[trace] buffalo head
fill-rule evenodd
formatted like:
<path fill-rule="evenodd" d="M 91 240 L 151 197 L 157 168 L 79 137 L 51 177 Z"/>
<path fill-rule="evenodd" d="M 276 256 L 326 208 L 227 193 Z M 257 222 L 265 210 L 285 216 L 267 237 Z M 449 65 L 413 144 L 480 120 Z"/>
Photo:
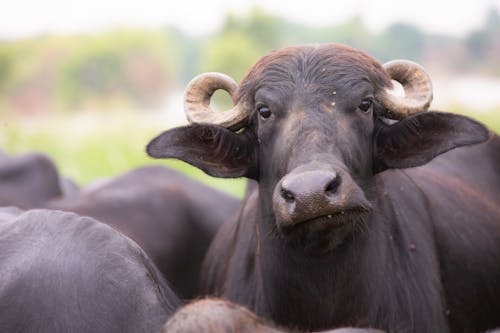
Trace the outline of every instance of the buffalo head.
<path fill-rule="evenodd" d="M 218 73 L 209 73 L 198 76 L 187 87 L 185 97 L 185 109 L 191 125 L 170 130 L 160 135 L 149 144 L 147 150 L 151 156 L 159 158 L 178 158 L 194 165 L 211 175 L 219 177 L 248 177 L 259 181 L 260 216 L 288 244 L 312 254 L 328 253 L 353 236 L 369 219 L 371 208 L 370 182 L 375 174 L 389 168 L 406 168 L 424 164 L 439 154 L 458 146 L 476 143 L 486 139 L 488 133 L 483 126 L 465 117 L 442 113 L 426 112 L 432 100 L 432 87 L 430 78 L 420 66 L 408 61 L 395 61 L 382 65 L 364 53 L 346 46 L 335 44 L 287 47 L 263 57 L 252 67 L 239 86 L 229 77 Z M 235 103 L 234 108 L 224 113 L 214 113 L 209 106 L 212 93 L 218 89 L 225 89 L 231 94 Z M 402 92 L 397 94 L 392 80 L 400 82 Z"/>

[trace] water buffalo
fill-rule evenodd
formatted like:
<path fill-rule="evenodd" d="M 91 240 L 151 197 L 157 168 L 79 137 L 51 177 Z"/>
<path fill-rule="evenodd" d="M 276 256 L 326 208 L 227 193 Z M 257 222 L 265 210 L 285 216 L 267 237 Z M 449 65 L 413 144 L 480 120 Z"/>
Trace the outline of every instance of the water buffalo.
<path fill-rule="evenodd" d="M 202 74 L 189 84 L 185 96 L 185 110 L 191 125 L 168 130 L 151 141 L 146 149 L 153 158 L 179 158 L 217 177 L 247 177 L 258 181 L 258 187 L 246 197 L 237 221 L 223 225 L 212 243 L 204 264 L 203 287 L 206 292 L 246 306 L 258 315 L 284 326 L 306 330 L 329 329 L 342 326 L 373 327 L 393 332 L 478 332 L 499 326 L 500 319 L 500 138 L 472 119 L 448 113 L 426 112 L 432 100 L 432 86 L 429 77 L 419 65 L 408 61 L 393 61 L 383 65 L 363 52 L 338 44 L 289 47 L 273 52 L 257 61 L 239 85 L 221 73 Z M 209 104 L 211 96 L 216 89 L 226 89 L 233 97 L 236 107 L 224 113 L 212 112 Z M 404 93 L 398 93 L 390 79 L 401 82 Z"/>
<path fill-rule="evenodd" d="M 12 205 L 24 208 L 33 208 L 42 206 L 47 201 L 62 196 L 67 193 L 75 191 L 76 185 L 69 180 L 61 178 L 55 165 L 51 159 L 45 155 L 40 153 L 31 153 L 17 156 L 9 155 L 0 151 L 0 206 L 10 206 Z"/>
<path fill-rule="evenodd" d="M 24 212 L 16 208 L 0 208 L 0 332 L 37 332 L 159 332 L 167 319 L 180 305 L 180 301 L 171 290 L 158 271 L 138 245 L 112 228 L 93 219 L 66 212 L 45 210 L 33 210 Z"/>
<path fill-rule="evenodd" d="M 240 200 L 204 185 L 168 168 L 160 166 L 147 166 L 138 168 L 99 184 L 84 189 L 77 194 L 48 202 L 46 208 L 68 211 L 92 217 L 111 226 L 136 241 L 153 261 L 178 295 L 184 298 L 192 298 L 198 293 L 198 279 L 203 259 L 213 237 L 221 224 L 237 212 L 240 205 Z"/>
<path fill-rule="evenodd" d="M 183 298 L 191 298 L 196 295 L 198 288 L 198 279 L 201 263 L 211 240 L 222 222 L 235 213 L 239 207 L 239 200 L 190 179 L 177 172 L 164 167 L 156 166 L 141 167 L 109 180 L 99 181 L 81 190 L 73 183 L 60 175 L 54 162 L 46 155 L 39 153 L 33 153 L 21 155 L 9 155 L 0 151 L 0 206 L 17 206 L 25 209 L 40 208 L 59 209 L 93 217 L 113 227 L 138 242 L 172 285 L 176 292 Z"/>

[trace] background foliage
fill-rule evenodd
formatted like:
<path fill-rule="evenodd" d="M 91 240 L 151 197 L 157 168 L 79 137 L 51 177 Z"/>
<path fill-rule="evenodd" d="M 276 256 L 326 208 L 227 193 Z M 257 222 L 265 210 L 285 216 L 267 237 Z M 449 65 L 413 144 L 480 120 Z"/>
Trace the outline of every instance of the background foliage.
<path fill-rule="evenodd" d="M 163 115 L 167 110 L 152 112 L 164 106 L 166 92 L 180 91 L 195 74 L 207 71 L 220 71 L 240 80 L 255 61 L 270 50 L 293 44 L 331 42 L 345 43 L 368 52 L 383 62 L 391 59 L 404 58 L 415 60 L 433 71 L 453 75 L 467 73 L 500 75 L 500 14 L 493 9 L 481 28 L 461 38 L 425 33 L 414 26 L 403 23 L 394 24 L 381 33 L 370 32 L 358 16 L 339 25 L 313 28 L 272 15 L 255 7 L 247 16 L 228 14 L 221 29 L 213 34 L 195 38 L 186 36 L 171 27 L 155 30 L 118 30 L 96 35 L 41 36 L 36 38 L 12 41 L 0 41 L 0 148 L 12 153 L 20 153 L 33 150 L 45 152 L 55 159 L 64 174 L 84 185 L 98 178 L 113 176 L 139 165 L 165 162 L 153 161 L 145 156 L 144 147 L 148 140 L 161 131 L 176 124 Z M 243 195 L 243 181 L 215 180 L 182 163 L 169 161 L 167 164 L 236 195 Z M 500 110 L 487 110 L 480 113 L 458 106 L 451 111 L 468 114 L 485 122 L 493 129 L 500 133 Z"/>

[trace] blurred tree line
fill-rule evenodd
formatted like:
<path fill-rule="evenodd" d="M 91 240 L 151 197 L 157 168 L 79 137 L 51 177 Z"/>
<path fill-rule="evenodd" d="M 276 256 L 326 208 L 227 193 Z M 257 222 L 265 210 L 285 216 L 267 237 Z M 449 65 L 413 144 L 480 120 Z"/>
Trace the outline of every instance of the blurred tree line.
<path fill-rule="evenodd" d="M 218 71 L 227 73 L 237 80 L 241 79 L 249 67 L 260 57 L 271 50 L 293 44 L 333 42 L 344 43 L 368 52 L 383 62 L 391 59 L 406 58 L 443 71 L 456 73 L 471 72 L 500 76 L 500 14 L 492 8 L 483 27 L 463 38 L 425 33 L 414 26 L 404 23 L 393 24 L 384 31 L 378 34 L 369 31 L 358 16 L 342 24 L 319 28 L 313 28 L 272 15 L 256 7 L 244 17 L 228 14 L 221 29 L 214 34 L 192 38 L 171 27 L 155 30 L 119 30 L 97 35 L 48 36 L 16 41 L 0 41 L 0 110 L 15 110 L 26 114 L 56 110 L 76 110 L 89 107 L 124 106 L 147 108 L 156 105 L 168 91 L 180 89 L 196 74 L 207 71 Z"/>

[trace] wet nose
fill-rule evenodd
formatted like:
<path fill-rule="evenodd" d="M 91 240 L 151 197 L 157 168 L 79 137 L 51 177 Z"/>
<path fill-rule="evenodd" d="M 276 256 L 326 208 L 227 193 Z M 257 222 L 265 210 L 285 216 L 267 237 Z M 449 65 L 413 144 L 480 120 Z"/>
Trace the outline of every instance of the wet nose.
<path fill-rule="evenodd" d="M 323 199 L 326 197 L 330 197 L 335 195 L 341 183 L 341 179 L 338 174 L 332 171 L 311 171 L 288 176 L 281 182 L 280 195 L 287 203 L 304 203 L 310 201 Z"/>
<path fill-rule="evenodd" d="M 341 192 L 342 178 L 338 173 L 333 171 L 316 170 L 290 174 L 284 177 L 275 190 L 274 205 L 275 212 L 279 215 L 279 221 L 285 225 L 290 226 L 298 222 L 304 221 L 318 216 L 330 214 L 338 209 L 340 193 Z"/>

